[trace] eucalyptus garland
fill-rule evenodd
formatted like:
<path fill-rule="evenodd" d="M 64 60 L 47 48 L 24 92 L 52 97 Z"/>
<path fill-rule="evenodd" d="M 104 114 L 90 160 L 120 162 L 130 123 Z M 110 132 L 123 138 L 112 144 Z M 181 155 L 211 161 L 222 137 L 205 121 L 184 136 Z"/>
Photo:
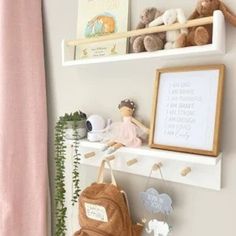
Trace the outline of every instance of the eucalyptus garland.
<path fill-rule="evenodd" d="M 73 206 L 77 202 L 79 195 L 80 190 L 79 185 L 79 166 L 80 162 L 79 143 L 78 125 L 78 121 L 86 119 L 86 115 L 81 112 L 76 112 L 72 114 L 66 114 L 62 117 L 60 117 L 55 127 L 55 156 L 56 170 L 55 187 L 55 191 L 56 223 L 55 236 L 65 236 L 67 228 L 66 227 L 66 218 L 67 208 L 65 204 L 66 193 L 65 178 L 65 173 L 66 148 L 66 138 L 65 138 L 67 126 L 68 121 L 73 121 L 73 145 L 74 149 L 73 153 L 73 167 L 72 174 L 73 192 L 71 201 Z"/>
<path fill-rule="evenodd" d="M 65 163 L 66 155 L 65 134 L 65 130 L 66 122 L 64 118 L 60 116 L 59 120 L 56 125 L 55 130 L 55 157 L 56 169 L 55 188 L 56 192 L 55 193 L 56 218 L 56 224 L 55 235 L 58 236 L 65 236 L 66 228 L 66 213 L 67 209 L 65 205 L 65 195 L 66 191 L 65 186 Z"/>
<path fill-rule="evenodd" d="M 72 179 L 73 183 L 73 187 L 72 204 L 74 206 L 76 204 L 79 196 L 80 191 L 79 184 L 79 171 L 80 157 L 81 155 L 78 150 L 79 148 L 79 141 L 78 129 L 78 124 L 75 120 L 73 124 L 74 135 L 73 133 L 74 138 L 74 142 L 73 146 L 74 148 L 73 165 Z"/>

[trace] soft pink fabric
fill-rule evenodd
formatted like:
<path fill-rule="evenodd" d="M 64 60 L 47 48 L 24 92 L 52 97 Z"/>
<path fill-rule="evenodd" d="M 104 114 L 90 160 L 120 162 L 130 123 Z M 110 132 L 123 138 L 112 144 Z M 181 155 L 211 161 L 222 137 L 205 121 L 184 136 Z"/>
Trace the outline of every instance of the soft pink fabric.
<path fill-rule="evenodd" d="M 41 0 L 0 0 L 0 236 L 47 236 L 47 191 L 48 187 L 47 176 L 47 134 L 45 81 L 43 48 L 41 6 Z"/>
<path fill-rule="evenodd" d="M 131 122 L 132 117 L 123 117 L 123 121 L 121 122 L 116 122 L 111 125 L 111 140 L 124 145 L 124 146 L 131 147 L 137 147 L 141 146 L 141 139 L 138 137 L 140 132 L 140 128 L 139 128 L 134 124 Z"/>

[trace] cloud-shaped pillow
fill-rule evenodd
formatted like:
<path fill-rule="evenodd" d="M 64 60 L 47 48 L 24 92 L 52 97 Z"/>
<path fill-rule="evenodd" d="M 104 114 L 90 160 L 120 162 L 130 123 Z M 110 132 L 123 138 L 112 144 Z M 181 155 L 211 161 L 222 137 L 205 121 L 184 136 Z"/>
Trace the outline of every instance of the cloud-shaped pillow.
<path fill-rule="evenodd" d="M 168 194 L 162 193 L 164 194 L 159 194 L 157 190 L 153 188 L 150 188 L 144 192 L 142 192 L 140 193 L 140 197 L 146 210 L 152 213 L 157 213 L 161 212 L 164 214 L 170 214 L 173 209 L 172 208 L 172 200 Z"/>

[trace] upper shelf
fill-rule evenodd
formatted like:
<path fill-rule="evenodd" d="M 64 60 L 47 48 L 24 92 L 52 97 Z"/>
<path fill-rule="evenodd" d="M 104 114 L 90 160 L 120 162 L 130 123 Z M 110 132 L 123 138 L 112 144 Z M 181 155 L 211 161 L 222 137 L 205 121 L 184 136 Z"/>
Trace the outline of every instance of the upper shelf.
<path fill-rule="evenodd" d="M 199 56 L 214 55 L 219 55 L 225 53 L 225 22 L 224 17 L 221 11 L 215 11 L 213 17 L 213 35 L 212 44 L 201 46 L 194 46 L 182 48 L 175 49 L 163 50 L 153 52 L 135 53 L 131 53 L 123 55 L 110 56 L 106 57 L 99 57 L 88 59 L 82 59 L 74 60 L 74 47 L 73 47 L 67 43 L 69 42 L 65 40 L 62 41 L 62 62 L 63 66 L 88 65 L 93 64 L 113 62 L 127 61 L 142 60 L 153 58 L 160 59 L 171 59 L 193 57 Z M 181 28 L 187 25 L 178 25 Z M 70 42 L 77 42 L 75 41 L 68 41 Z"/>

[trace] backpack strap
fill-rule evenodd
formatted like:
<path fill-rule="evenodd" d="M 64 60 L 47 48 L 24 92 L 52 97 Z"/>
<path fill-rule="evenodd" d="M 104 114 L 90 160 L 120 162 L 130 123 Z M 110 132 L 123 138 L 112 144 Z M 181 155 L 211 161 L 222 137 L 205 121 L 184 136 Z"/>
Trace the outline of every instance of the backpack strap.
<path fill-rule="evenodd" d="M 99 169 L 99 171 L 97 181 L 98 184 L 104 183 L 104 178 L 105 164 L 107 163 L 108 166 L 110 170 L 111 182 L 114 186 L 118 186 L 117 185 L 113 172 L 110 162 L 107 160 L 103 160 Z"/>
<path fill-rule="evenodd" d="M 124 200 L 128 210 L 129 216 L 131 215 L 130 212 L 130 207 L 128 197 L 125 191 L 123 190 L 119 191 L 122 193 Z"/>

